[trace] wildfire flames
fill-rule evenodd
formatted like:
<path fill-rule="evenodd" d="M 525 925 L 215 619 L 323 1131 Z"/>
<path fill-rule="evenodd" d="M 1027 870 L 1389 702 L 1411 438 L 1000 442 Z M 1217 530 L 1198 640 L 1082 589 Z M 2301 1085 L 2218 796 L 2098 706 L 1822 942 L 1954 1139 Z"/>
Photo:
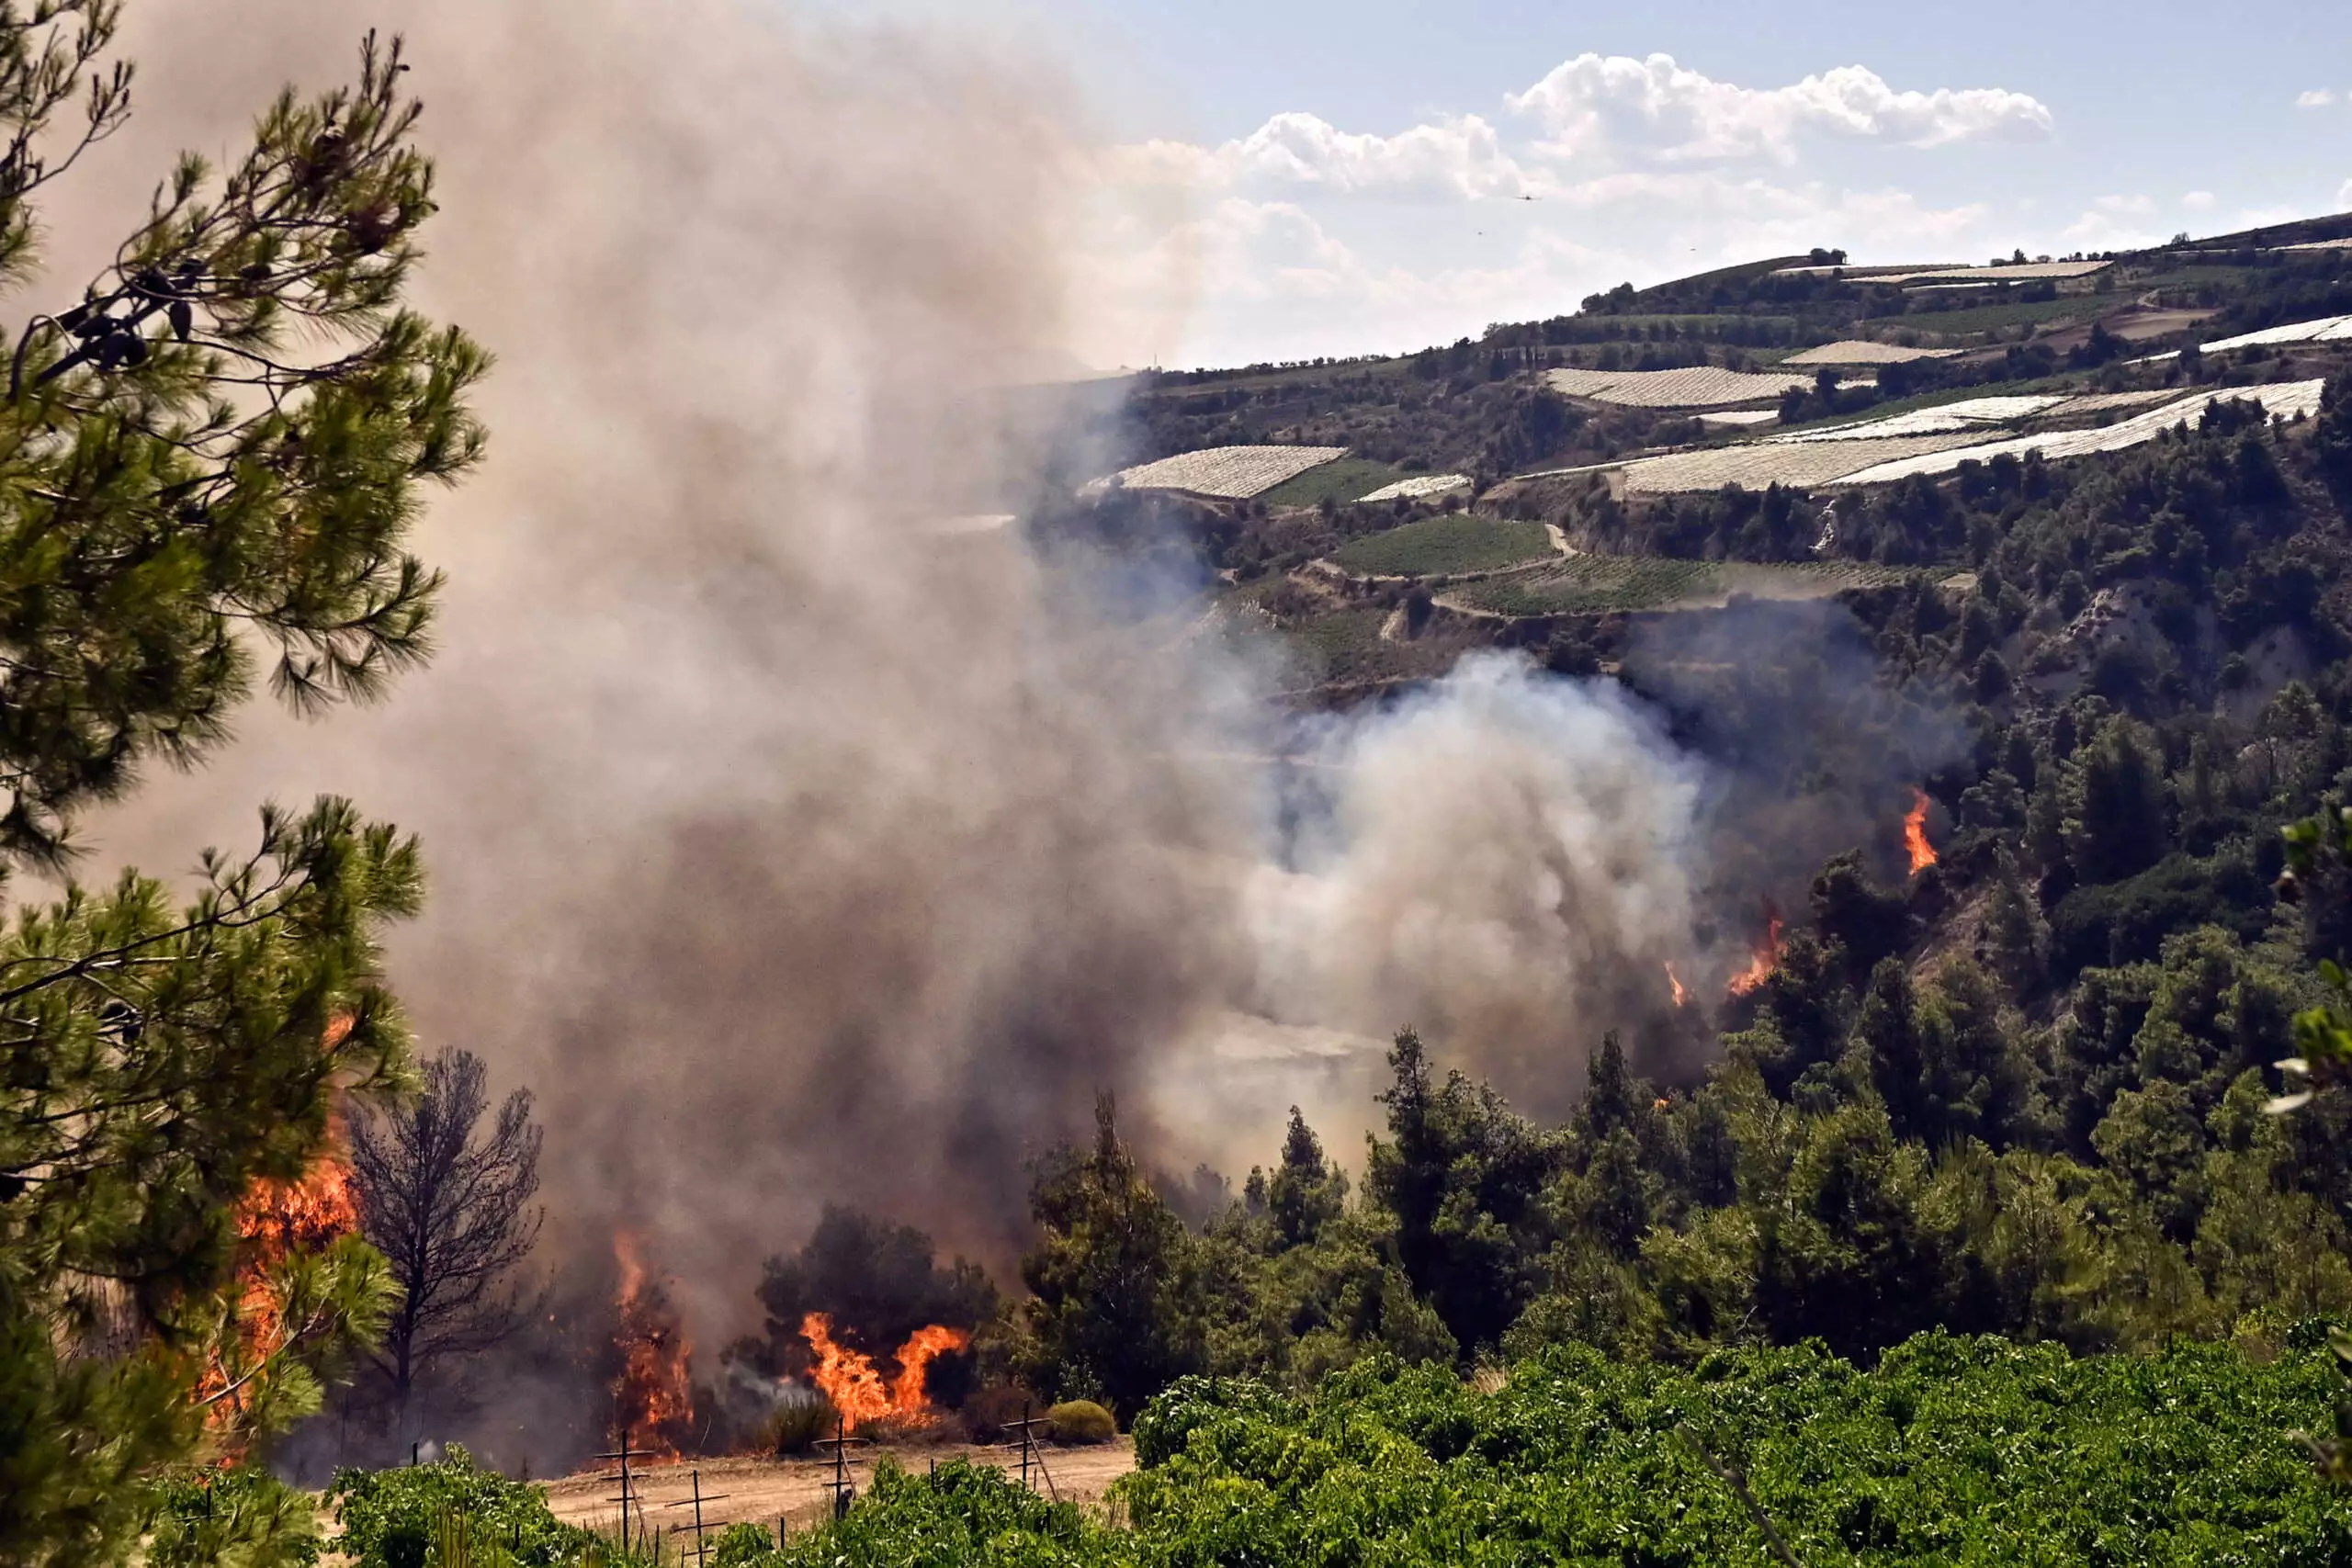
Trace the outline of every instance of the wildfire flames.
<path fill-rule="evenodd" d="M 805 1314 L 801 1329 L 815 1359 L 809 1375 L 852 1427 L 878 1419 L 925 1420 L 933 1414 L 925 1387 L 928 1366 L 940 1353 L 966 1349 L 970 1340 L 967 1331 L 933 1325 L 920 1328 L 898 1349 L 895 1358 L 900 1369 L 895 1380 L 886 1380 L 869 1357 L 833 1341 L 830 1316 L 820 1312 Z"/>
<path fill-rule="evenodd" d="M 1674 1005 L 1679 1009 L 1686 1006 L 1689 999 L 1688 989 L 1679 977 L 1672 964 L 1668 963 L 1664 965 L 1666 976 L 1670 985 Z"/>
<path fill-rule="evenodd" d="M 1910 874 L 1915 875 L 1938 863 L 1938 853 L 1927 838 L 1926 824 L 1930 807 L 1930 798 L 1924 790 L 1914 788 L 1914 807 L 1905 817 L 1905 842 L 1910 860 Z"/>
<path fill-rule="evenodd" d="M 1763 938 L 1754 950 L 1750 964 L 1728 981 L 1727 993 L 1733 996 L 1746 996 L 1759 987 L 1777 967 L 1782 954 L 1784 923 L 1777 909 L 1767 903 L 1767 928 Z"/>
<path fill-rule="evenodd" d="M 339 1118 L 331 1125 L 329 1144 L 298 1180 L 256 1179 L 236 1209 L 235 1223 L 239 1237 L 233 1346 L 221 1346 L 199 1383 L 199 1396 L 210 1406 L 216 1426 L 232 1423 L 242 1404 L 243 1380 L 311 1326 L 288 1323 L 272 1273 L 291 1255 L 317 1251 L 358 1227 L 359 1213 Z"/>
<path fill-rule="evenodd" d="M 693 1407 L 689 1372 L 692 1346 L 677 1313 L 658 1283 L 650 1283 L 633 1235 L 617 1231 L 614 1237 L 615 1255 L 622 1274 L 616 1302 L 620 1320 L 614 1342 L 621 1365 L 612 1385 L 617 1427 L 653 1453 L 675 1455 L 679 1438 L 692 1429 Z"/>

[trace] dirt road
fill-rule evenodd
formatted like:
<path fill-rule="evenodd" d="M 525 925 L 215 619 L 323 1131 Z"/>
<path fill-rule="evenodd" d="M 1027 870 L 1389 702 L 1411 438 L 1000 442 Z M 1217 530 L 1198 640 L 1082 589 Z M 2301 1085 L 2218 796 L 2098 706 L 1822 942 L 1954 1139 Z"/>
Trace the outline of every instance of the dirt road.
<path fill-rule="evenodd" d="M 660 1464 L 646 1469 L 640 1487 L 642 1525 L 672 1533 L 694 1521 L 691 1505 L 695 1472 L 699 1472 L 705 1522 L 752 1521 L 774 1529 L 781 1517 L 797 1533 L 830 1516 L 833 1469 L 831 1460 L 730 1458 Z M 1114 1480 L 1134 1469 L 1132 1441 L 1123 1437 L 1114 1443 L 1093 1447 L 1042 1448 L 1043 1472 L 1033 1472 L 1033 1485 L 1067 1500 L 1097 1501 Z M 617 1483 L 585 1473 L 548 1483 L 548 1502 L 556 1517 L 568 1522 L 610 1529 L 618 1520 Z M 957 1457 L 1019 1472 L 1020 1449 L 939 1444 L 890 1450 L 903 1468 L 916 1472 Z M 860 1450 L 852 1472 L 862 1493 L 870 1475 L 876 1450 Z"/>

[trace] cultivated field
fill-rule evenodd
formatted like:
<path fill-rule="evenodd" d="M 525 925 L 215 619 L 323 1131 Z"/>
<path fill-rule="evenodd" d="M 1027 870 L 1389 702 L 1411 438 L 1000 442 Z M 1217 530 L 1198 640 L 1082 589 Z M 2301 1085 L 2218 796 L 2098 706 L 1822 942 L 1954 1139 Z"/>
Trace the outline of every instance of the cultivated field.
<path fill-rule="evenodd" d="M 2159 389 L 2148 390 L 2087 394 L 2069 399 L 2045 411 L 2043 418 L 2054 419 L 2072 418 L 2153 407 L 2177 400 L 2181 395 L 2177 389 Z"/>
<path fill-rule="evenodd" d="M 1787 356 L 1779 363 L 1784 366 L 1823 367 L 1871 366 L 1908 363 L 1924 359 L 1946 357 L 1960 351 L 1945 349 L 1928 349 L 1859 340 L 1835 342 Z"/>
<path fill-rule="evenodd" d="M 1363 502 L 1374 502 L 1430 497 L 1468 488 L 1473 481 L 1466 476 L 1456 474 L 1417 476 L 1396 480 L 1355 499 Z"/>
<path fill-rule="evenodd" d="M 1432 576 L 1493 570 L 1555 555 L 1544 524 L 1458 513 L 1428 518 L 1351 541 L 1331 556 L 1332 562 L 1353 574 L 1378 576 Z"/>
<path fill-rule="evenodd" d="M 1640 557 L 1582 555 L 1540 570 L 1473 584 L 1445 594 L 1440 602 L 1505 615 L 1522 616 L 1720 606 L 1735 592 L 1774 601 L 1822 598 L 1852 589 L 1901 581 L 1913 574 L 1901 569 L 1854 562 L 1798 563 L 1780 566 Z"/>
<path fill-rule="evenodd" d="M 2011 423 L 2054 407 L 2065 400 L 2063 397 L 2018 395 L 1969 398 L 1876 419 L 1767 437 L 1772 445 L 1885 439 L 1953 434 Z"/>
<path fill-rule="evenodd" d="M 1858 484 L 1890 482 L 1919 474 L 1933 476 L 1955 471 L 1962 463 L 2038 451 L 2048 461 L 2123 450 L 2151 441 L 2183 421 L 2195 423 L 2213 402 L 2258 400 L 2274 420 L 2316 413 L 2324 382 L 2313 380 L 2229 389 L 2192 395 L 2116 423 L 2095 428 L 2026 435 L 1885 462 L 1847 476 L 1840 483 Z"/>
<path fill-rule="evenodd" d="M 1581 369 L 1554 369 L 1545 378 L 1554 389 L 1566 395 L 1624 406 L 1664 409 L 1713 407 L 1779 398 L 1792 389 L 1809 389 L 1815 384 L 1813 377 L 1791 374 L 1740 372 L 1712 366 L 1653 371 L 1606 371 Z"/>
<path fill-rule="evenodd" d="M 1345 447 L 1242 446 L 1208 448 L 1132 467 L 1112 477 L 1109 485 L 1132 490 L 1166 490 L 1220 499 L 1251 499 L 1307 471 L 1345 457 Z"/>
<path fill-rule="evenodd" d="M 2202 353 L 2225 352 L 2245 347 L 2309 342 L 2334 342 L 2352 339 L 2352 316 L 2340 315 L 2278 326 L 2203 344 L 2199 348 Z"/>
<path fill-rule="evenodd" d="M 2043 281 L 2065 281 L 2098 274 L 2114 264 L 2105 261 L 2036 263 L 1976 266 L 1970 265 L 1930 267 L 1906 272 L 1874 273 L 1859 281 L 1894 286 L 2016 283 Z"/>
<path fill-rule="evenodd" d="M 1830 483 L 1873 465 L 1971 444 L 1978 437 L 1962 433 L 1889 438 L 1741 445 L 1668 454 L 1629 463 L 1623 472 L 1623 489 L 1629 493 L 1668 493 L 1713 491 L 1734 482 L 1752 490 L 1774 484 L 1804 487 Z"/>
<path fill-rule="evenodd" d="M 1405 476 L 1403 471 L 1388 464 L 1359 457 L 1345 457 L 1307 469 L 1261 492 L 1257 498 L 1269 506 L 1314 506 L 1328 497 L 1341 503 L 1366 498 L 1366 492 L 1383 490 Z"/>

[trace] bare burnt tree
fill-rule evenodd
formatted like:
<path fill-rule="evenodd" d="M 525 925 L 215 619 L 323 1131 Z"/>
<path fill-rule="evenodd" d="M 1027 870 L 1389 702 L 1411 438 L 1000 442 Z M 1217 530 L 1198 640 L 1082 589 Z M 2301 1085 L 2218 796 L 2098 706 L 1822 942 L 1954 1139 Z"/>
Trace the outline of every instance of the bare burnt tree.
<path fill-rule="evenodd" d="M 510 1093 L 485 1131 L 481 1124 L 488 1109 L 483 1062 L 470 1052 L 452 1047 L 424 1063 L 424 1092 L 413 1101 L 352 1124 L 352 1160 L 366 1238 L 387 1257 L 403 1294 L 371 1359 L 384 1397 L 404 1424 L 419 1385 L 437 1366 L 492 1348 L 514 1332 L 524 1314 L 514 1275 L 536 1243 L 544 1213 L 530 1202 L 537 1189 L 542 1131 L 531 1119 L 533 1097 L 526 1089 Z"/>

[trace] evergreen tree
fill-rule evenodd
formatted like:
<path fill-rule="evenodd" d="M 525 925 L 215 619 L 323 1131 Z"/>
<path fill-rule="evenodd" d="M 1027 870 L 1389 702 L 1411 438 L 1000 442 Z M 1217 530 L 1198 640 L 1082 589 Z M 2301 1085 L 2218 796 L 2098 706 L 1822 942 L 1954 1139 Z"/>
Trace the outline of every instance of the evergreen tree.
<path fill-rule="evenodd" d="M 1032 1188 L 1031 1211 L 1043 1233 L 1041 1246 L 1022 1260 L 1022 1278 L 1033 1296 L 1020 1307 L 1015 1360 L 1025 1377 L 1053 1399 L 1097 1398 L 1129 1419 L 1175 1377 L 1203 1370 L 1206 1353 L 1199 1322 L 1188 1308 L 1194 1291 L 1192 1237 L 1148 1182 L 1116 1132 L 1114 1104 L 1107 1094 L 1097 1104 L 1097 1138 L 1090 1154 L 1060 1149 L 1043 1161 Z"/>
<path fill-rule="evenodd" d="M 457 477 L 481 446 L 464 399 L 486 361 L 469 341 L 399 308 L 420 224 L 433 210 L 431 167 L 409 142 L 418 108 L 401 96 L 400 51 L 369 39 L 356 87 L 269 107 L 248 151 L 222 173 L 185 156 L 107 267 L 72 296 L 40 300 L 15 334 L 0 436 L 0 646 L 9 699 L 0 705 L 0 862 L 64 869 L 76 810 L 128 790 L 144 762 L 200 761 L 252 684 L 254 647 L 272 649 L 271 687 L 297 707 L 380 694 L 389 674 L 422 657 L 438 580 L 401 547 L 424 482 Z M 15 912 L 0 964 L 0 1562 L 32 1564 L 124 1560 L 169 1482 L 209 1443 L 232 1451 L 317 1407 L 321 1373 L 385 1317 L 391 1293 L 381 1259 L 356 1238 L 258 1254 L 236 1212 L 261 1183 L 298 1180 L 327 1145 L 332 1095 L 406 1084 L 408 1036 L 377 963 L 381 926 L 418 907 L 422 879 L 415 843 L 328 800 L 299 816 L 268 811 L 249 853 L 204 857 L 202 889 L 186 904 L 138 874 Z M 119 0 L 44 0 L 0 6 L 0 282 L 35 285 L 38 195 L 130 114 L 131 69 L 110 60 Z M 271 1551 L 260 1524 L 208 1534 L 223 1558 Z"/>
<path fill-rule="evenodd" d="M 1412 1288 L 1433 1307 L 1454 1340 L 1466 1352 L 1497 1344 L 1529 1300 L 1551 1235 L 1541 1195 L 1559 1163 L 1555 1143 L 1512 1112 L 1490 1086 L 1474 1085 L 1457 1071 L 1437 1085 L 1421 1041 L 1409 1030 L 1396 1035 L 1389 1057 L 1394 1081 L 1381 1098 L 1388 1111 L 1389 1140 L 1371 1145 L 1366 1180 L 1367 1197 L 1394 1218 L 1396 1254 Z"/>
<path fill-rule="evenodd" d="M 1282 1160 L 1269 1182 L 1266 1205 L 1279 1246 L 1286 1248 L 1311 1245 L 1343 1213 L 1347 1187 L 1345 1176 L 1327 1162 L 1320 1141 L 1305 1121 L 1298 1106 L 1292 1106 Z"/>
<path fill-rule="evenodd" d="M 2170 840 L 2166 818 L 2166 787 L 2159 755 L 2141 725 L 2118 716 L 2104 725 L 2095 739 L 2069 764 L 2070 788 L 2065 826 L 2068 858 L 2077 876 L 2085 885 L 2115 882 L 2152 866 L 2165 854 Z"/>

